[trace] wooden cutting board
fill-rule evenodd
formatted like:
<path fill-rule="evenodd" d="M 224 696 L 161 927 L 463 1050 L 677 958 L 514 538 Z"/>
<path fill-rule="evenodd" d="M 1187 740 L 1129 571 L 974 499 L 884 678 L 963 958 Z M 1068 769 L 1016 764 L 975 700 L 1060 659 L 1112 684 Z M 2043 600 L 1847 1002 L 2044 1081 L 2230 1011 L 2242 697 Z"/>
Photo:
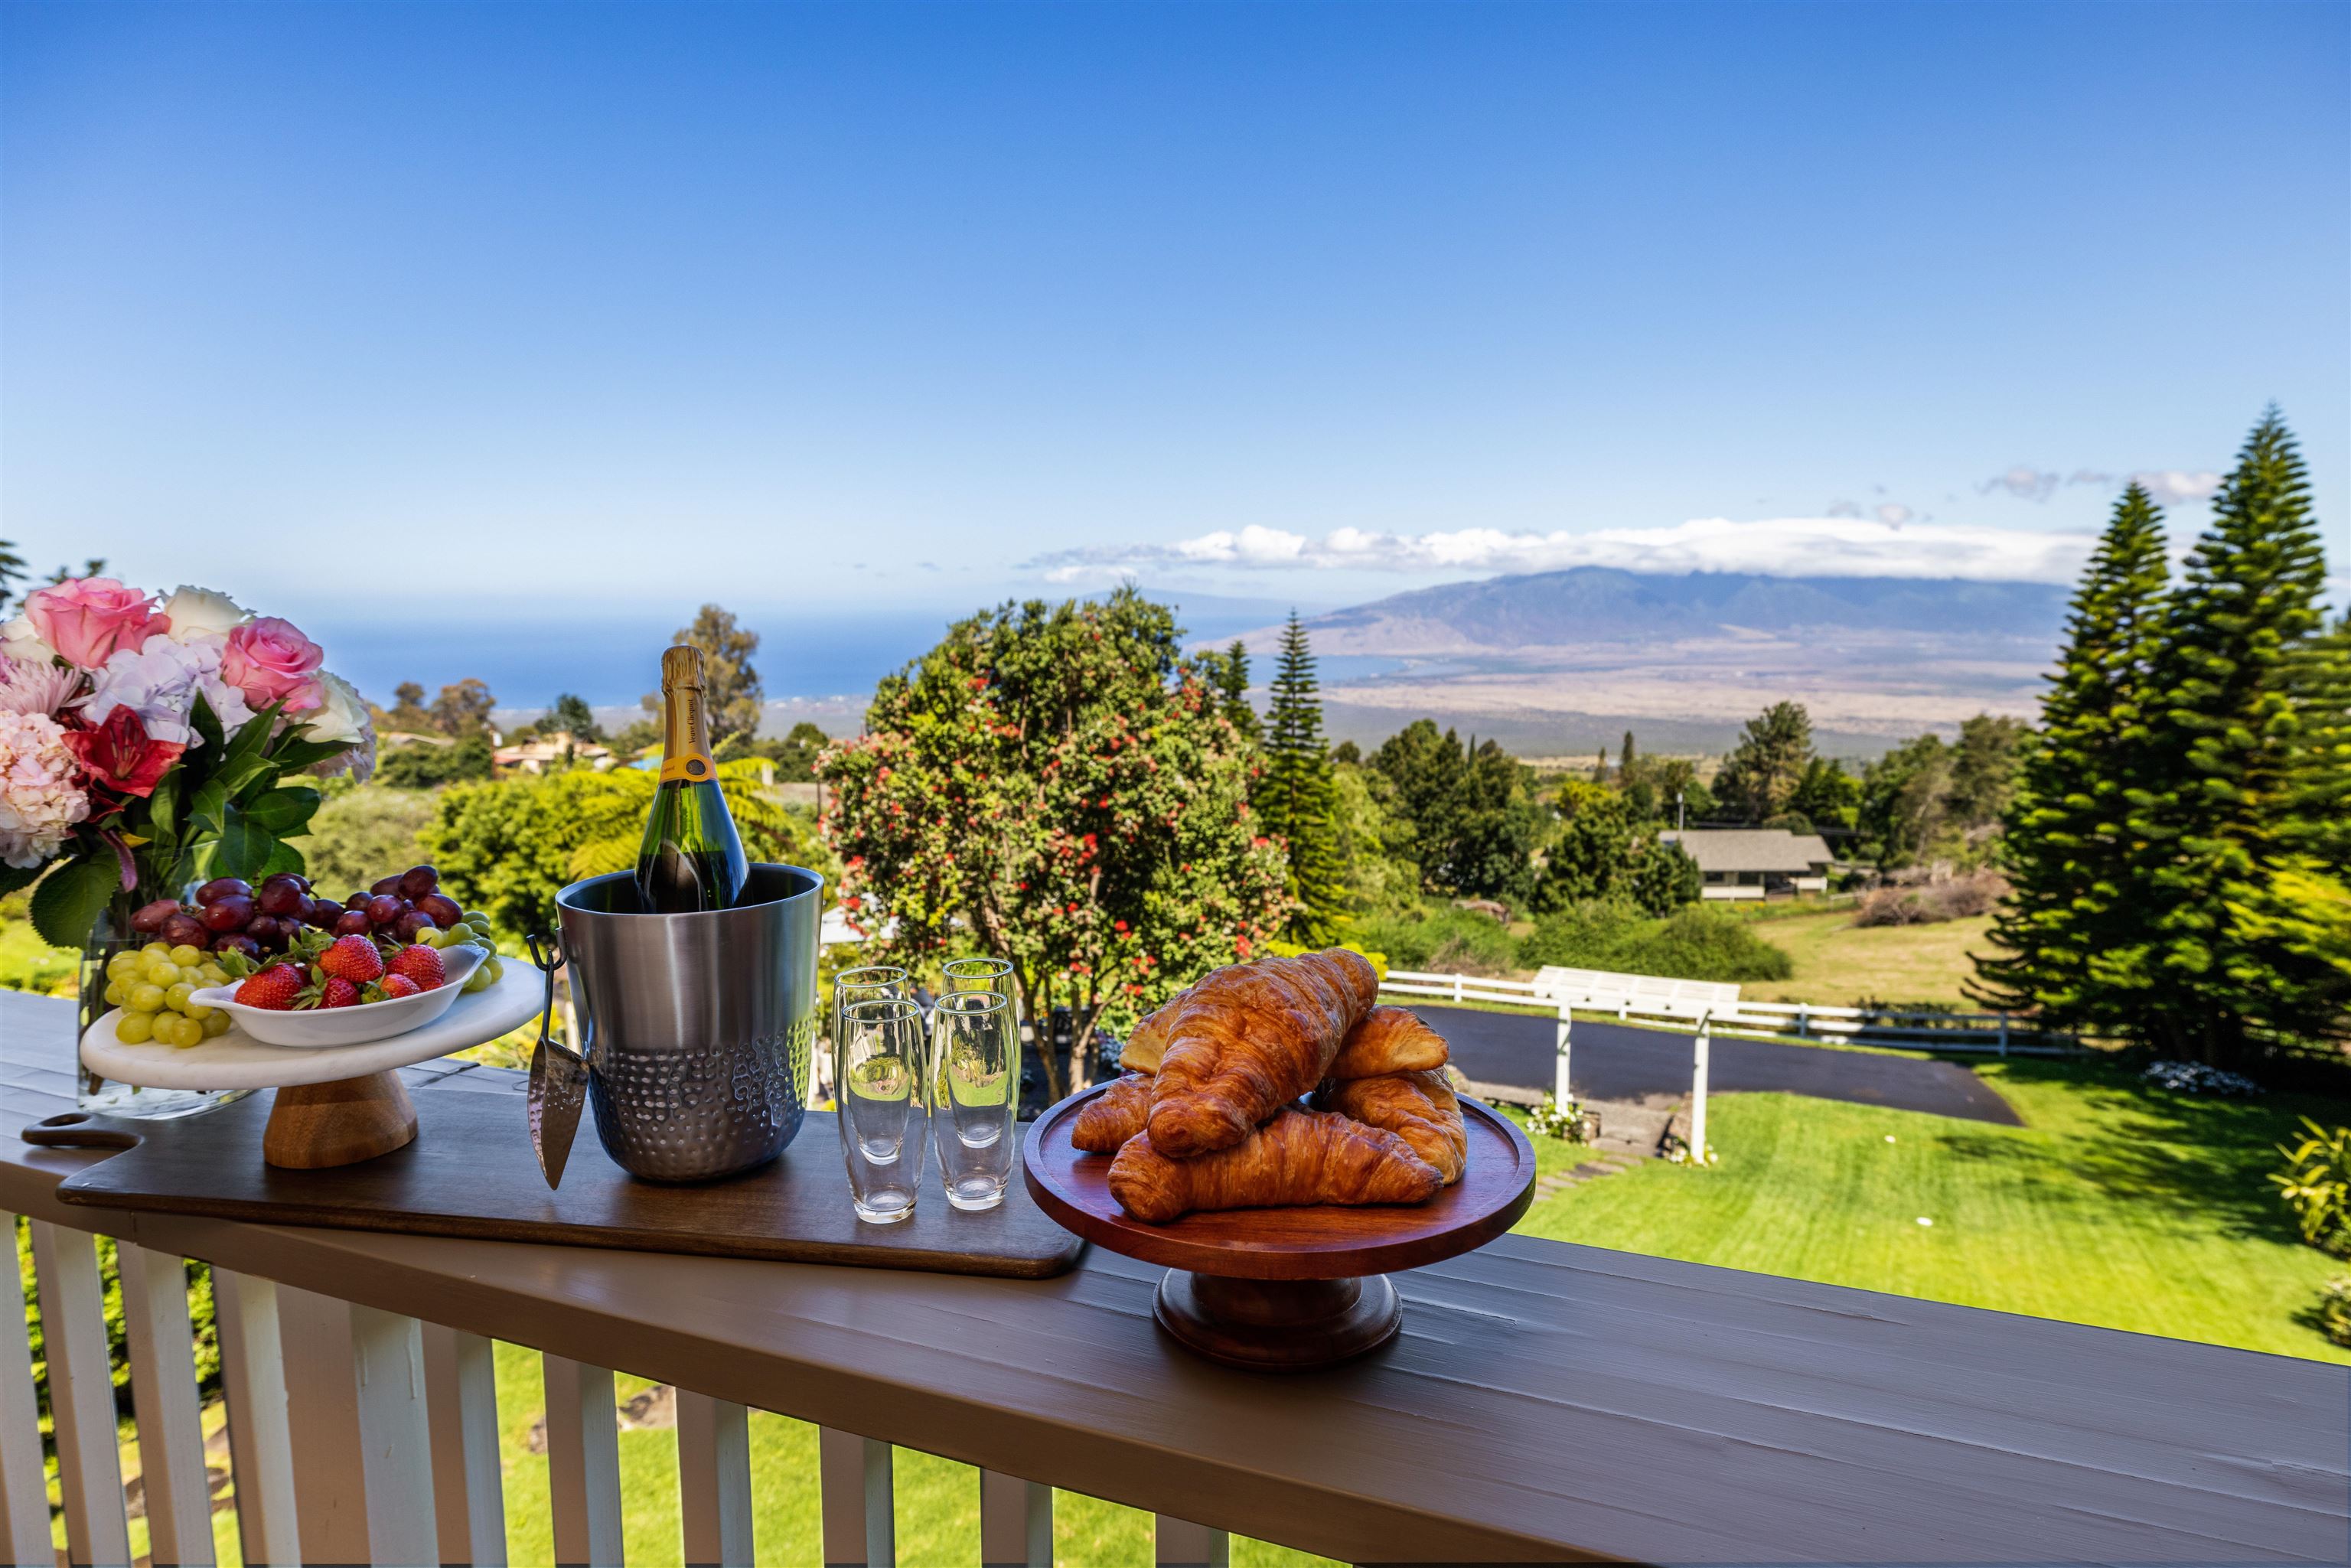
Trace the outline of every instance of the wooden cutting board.
<path fill-rule="evenodd" d="M 1032 1278 L 1052 1276 L 1073 1267 L 1085 1243 L 1040 1212 L 1016 1174 L 999 1207 L 974 1214 L 950 1208 L 928 1164 L 925 1186 L 911 1219 L 888 1227 L 862 1224 L 852 1214 L 834 1115 L 812 1112 L 780 1159 L 748 1176 L 701 1186 L 663 1186 L 635 1180 L 605 1157 L 585 1113 L 559 1191 L 549 1191 L 530 1146 L 520 1092 L 442 1092 L 420 1095 L 420 1131 L 413 1144 L 363 1163 L 323 1170 L 283 1170 L 265 1164 L 260 1143 L 271 1096 L 260 1093 L 213 1113 L 174 1121 L 127 1121 L 92 1115 L 72 1129 L 26 1128 L 28 1141 L 120 1150 L 62 1182 L 57 1196 L 69 1203 L 259 1222 L 792 1261 Z"/>

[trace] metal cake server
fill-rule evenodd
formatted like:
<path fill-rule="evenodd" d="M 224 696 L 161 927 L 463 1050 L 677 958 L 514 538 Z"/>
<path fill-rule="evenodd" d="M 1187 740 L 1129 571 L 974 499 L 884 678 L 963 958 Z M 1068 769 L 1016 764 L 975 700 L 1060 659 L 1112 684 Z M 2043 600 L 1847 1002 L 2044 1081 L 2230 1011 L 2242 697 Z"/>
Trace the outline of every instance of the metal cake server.
<path fill-rule="evenodd" d="M 559 1186 L 576 1130 L 587 1084 L 587 1063 L 575 1051 L 549 1039 L 555 996 L 555 973 L 562 960 L 559 946 L 541 934 L 533 932 L 527 937 L 533 962 L 546 977 L 540 1033 L 533 1051 L 528 1077 L 528 1119 L 534 1150 L 550 1190 Z"/>

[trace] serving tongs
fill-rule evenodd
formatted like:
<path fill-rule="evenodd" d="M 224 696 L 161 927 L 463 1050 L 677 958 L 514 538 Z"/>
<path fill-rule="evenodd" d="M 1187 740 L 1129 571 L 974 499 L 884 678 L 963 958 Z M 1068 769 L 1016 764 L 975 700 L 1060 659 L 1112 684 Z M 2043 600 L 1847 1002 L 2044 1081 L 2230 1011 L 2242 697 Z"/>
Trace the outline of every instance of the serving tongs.
<path fill-rule="evenodd" d="M 587 1063 L 579 1053 L 549 1038 L 555 998 L 555 973 L 563 961 L 559 943 L 542 933 L 533 932 L 527 938 L 533 963 L 545 976 L 545 991 L 539 1035 L 530 1061 L 528 1103 L 532 1145 L 549 1189 L 559 1187 L 577 1127 L 587 1082 Z"/>

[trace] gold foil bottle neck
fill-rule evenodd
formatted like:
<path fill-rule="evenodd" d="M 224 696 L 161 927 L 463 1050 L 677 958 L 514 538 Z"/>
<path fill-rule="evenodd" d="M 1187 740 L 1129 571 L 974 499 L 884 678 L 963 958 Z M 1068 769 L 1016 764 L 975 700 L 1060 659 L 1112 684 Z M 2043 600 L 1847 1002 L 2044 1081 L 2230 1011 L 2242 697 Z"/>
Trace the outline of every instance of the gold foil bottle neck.
<path fill-rule="evenodd" d="M 691 645 L 682 644 L 668 648 L 662 656 L 662 685 L 664 690 L 682 688 L 700 689 L 704 684 L 703 658 L 699 649 Z"/>

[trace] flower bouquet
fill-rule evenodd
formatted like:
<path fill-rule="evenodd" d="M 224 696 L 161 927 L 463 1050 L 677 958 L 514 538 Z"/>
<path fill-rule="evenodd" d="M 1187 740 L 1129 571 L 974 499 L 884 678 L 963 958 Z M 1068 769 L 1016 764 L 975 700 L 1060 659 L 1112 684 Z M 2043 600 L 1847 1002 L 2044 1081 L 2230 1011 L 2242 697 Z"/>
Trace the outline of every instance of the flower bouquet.
<path fill-rule="evenodd" d="M 372 771 L 375 742 L 365 703 L 350 685 L 322 669 L 323 651 L 284 619 L 254 616 L 218 592 L 184 586 L 164 600 L 108 578 L 66 580 L 26 595 L 19 616 L 0 625 L 0 894 L 33 884 L 29 908 L 36 929 L 51 945 L 89 949 L 100 931 L 129 939 L 133 911 L 158 899 L 177 898 L 189 883 L 229 875 L 255 882 L 274 872 L 303 870 L 303 856 L 288 841 L 303 833 L 323 797 L 300 775 Z"/>

